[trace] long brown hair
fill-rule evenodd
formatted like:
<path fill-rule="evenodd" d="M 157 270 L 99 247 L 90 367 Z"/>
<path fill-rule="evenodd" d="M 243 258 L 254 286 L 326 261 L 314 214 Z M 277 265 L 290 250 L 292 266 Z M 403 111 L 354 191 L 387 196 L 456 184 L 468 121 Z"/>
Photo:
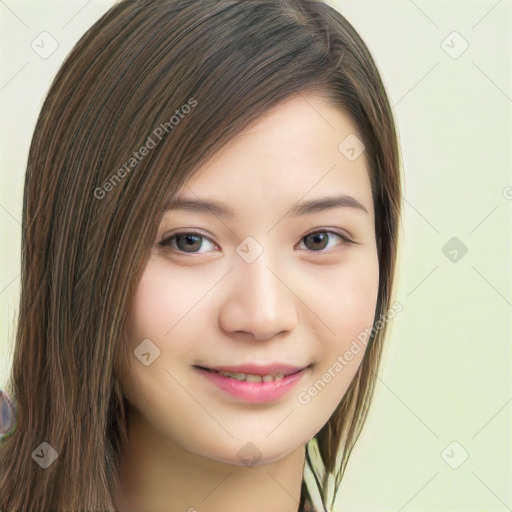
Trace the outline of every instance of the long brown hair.
<path fill-rule="evenodd" d="M 321 1 L 291 0 L 122 0 L 111 8 L 81 38 L 65 60 L 53 82 L 39 116 L 30 149 L 23 197 L 21 294 L 12 372 L 7 389 L 17 406 L 17 429 L 0 443 L 0 509 L 4 512 L 50 511 L 114 511 L 118 454 L 127 437 L 124 399 L 115 374 L 116 357 L 128 357 L 123 351 L 124 327 L 133 292 L 145 266 L 167 200 L 188 180 L 196 169 L 264 113 L 295 93 L 322 92 L 351 117 L 362 137 L 369 166 L 375 212 L 380 278 L 375 321 L 390 307 L 401 200 L 398 141 L 388 99 L 372 57 L 353 27 L 339 12 Z M 386 327 L 373 331 L 363 360 L 343 400 L 316 437 L 326 474 L 317 473 L 324 501 L 327 474 L 334 475 L 338 485 L 365 420 L 373 391 Z M 44 469 L 33 461 L 33 452 L 46 441 L 58 454 L 57 462 Z M 301 510 L 306 510 L 310 498 L 302 488 Z M 340 465 L 336 461 L 336 453 L 342 453 Z"/>

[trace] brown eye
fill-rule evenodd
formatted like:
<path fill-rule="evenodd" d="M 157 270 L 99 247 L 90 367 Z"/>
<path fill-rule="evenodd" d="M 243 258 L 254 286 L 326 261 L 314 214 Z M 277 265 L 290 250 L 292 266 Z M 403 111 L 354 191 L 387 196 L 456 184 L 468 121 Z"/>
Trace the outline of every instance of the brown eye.
<path fill-rule="evenodd" d="M 203 246 L 205 242 L 212 244 L 214 243 L 204 236 L 197 233 L 177 233 L 159 242 L 160 246 L 168 248 L 178 253 L 201 254 L 209 251 L 198 252 Z"/>
<path fill-rule="evenodd" d="M 201 237 L 191 234 L 187 234 L 183 235 L 178 235 L 176 238 L 176 244 L 179 250 L 182 250 L 186 252 L 194 252 L 200 249 L 202 244 Z"/>
<path fill-rule="evenodd" d="M 309 242 L 312 246 L 308 247 L 312 250 L 324 250 L 327 245 L 329 241 L 329 236 L 325 233 L 320 232 L 307 235 L 304 239 L 307 247 Z"/>
<path fill-rule="evenodd" d="M 306 248 L 314 252 L 320 252 L 325 251 L 332 239 L 335 238 L 342 241 L 337 244 L 331 245 L 331 248 L 337 245 L 341 245 L 350 243 L 354 243 L 346 237 L 338 233 L 331 231 L 316 231 L 318 232 L 311 233 L 307 235 L 302 239 Z"/>

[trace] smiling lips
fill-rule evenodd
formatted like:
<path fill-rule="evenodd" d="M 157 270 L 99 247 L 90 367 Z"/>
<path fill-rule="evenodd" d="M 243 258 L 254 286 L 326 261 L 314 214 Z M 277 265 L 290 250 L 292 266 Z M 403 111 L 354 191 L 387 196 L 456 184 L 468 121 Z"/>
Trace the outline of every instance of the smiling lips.
<path fill-rule="evenodd" d="M 279 364 L 269 365 L 251 365 L 225 366 L 210 368 L 195 366 L 195 369 L 224 392 L 242 401 L 253 403 L 263 403 L 275 401 L 284 396 L 302 377 L 309 367 L 295 367 Z"/>

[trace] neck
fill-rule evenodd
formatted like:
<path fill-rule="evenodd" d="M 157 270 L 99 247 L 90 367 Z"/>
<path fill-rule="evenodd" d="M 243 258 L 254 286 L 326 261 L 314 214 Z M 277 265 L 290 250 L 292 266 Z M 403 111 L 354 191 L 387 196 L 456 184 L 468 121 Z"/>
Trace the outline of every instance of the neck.
<path fill-rule="evenodd" d="M 121 454 L 119 470 L 120 479 L 117 500 L 117 511 L 122 512 L 175 512 L 216 512 L 220 510 L 227 512 L 259 512 L 263 510 L 285 512 L 298 512 L 306 448 L 301 447 L 273 463 L 249 467 L 234 465 L 216 461 L 190 452 L 175 444 L 152 426 L 133 413 L 129 423 L 128 442 Z"/>

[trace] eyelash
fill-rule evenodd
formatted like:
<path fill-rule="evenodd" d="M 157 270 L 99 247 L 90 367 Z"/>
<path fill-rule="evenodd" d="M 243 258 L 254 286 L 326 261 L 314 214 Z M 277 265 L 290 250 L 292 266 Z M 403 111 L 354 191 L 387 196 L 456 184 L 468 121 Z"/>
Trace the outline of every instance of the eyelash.
<path fill-rule="evenodd" d="M 185 232 L 179 232 L 167 237 L 158 243 L 159 246 L 166 248 L 181 255 L 187 255 L 187 256 L 204 254 L 206 253 L 194 252 L 189 253 L 173 248 L 169 247 L 169 242 L 181 236 L 187 235 L 191 235 L 208 240 L 211 244 L 216 245 L 210 238 L 198 232 L 187 231 Z M 341 240 L 340 246 L 352 244 L 356 243 L 345 235 L 335 231 L 329 230 L 320 230 L 318 231 L 314 231 L 307 234 L 302 237 L 301 242 L 308 236 L 321 233 L 322 234 L 327 233 L 339 237 Z M 317 251 L 309 250 L 305 249 L 309 252 L 316 254 L 327 254 L 336 249 Z"/>

